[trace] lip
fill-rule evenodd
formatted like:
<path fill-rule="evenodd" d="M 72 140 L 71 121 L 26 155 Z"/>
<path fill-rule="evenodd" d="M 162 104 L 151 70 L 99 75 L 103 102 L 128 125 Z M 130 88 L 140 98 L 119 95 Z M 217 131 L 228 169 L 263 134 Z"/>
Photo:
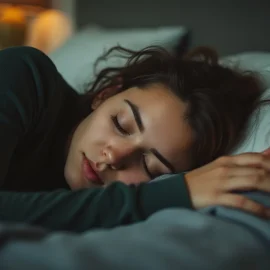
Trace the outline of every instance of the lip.
<path fill-rule="evenodd" d="M 92 183 L 97 185 L 101 185 L 105 184 L 103 182 L 98 175 L 91 165 L 91 161 L 87 158 L 85 154 L 83 153 L 82 167 L 82 171 L 84 178 L 85 178 Z"/>

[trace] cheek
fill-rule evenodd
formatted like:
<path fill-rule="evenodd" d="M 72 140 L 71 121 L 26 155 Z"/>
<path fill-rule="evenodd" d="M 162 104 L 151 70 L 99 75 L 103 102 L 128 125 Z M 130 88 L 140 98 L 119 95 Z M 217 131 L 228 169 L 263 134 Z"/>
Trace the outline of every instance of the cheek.
<path fill-rule="evenodd" d="M 110 121 L 107 118 L 103 117 L 99 117 L 99 115 L 97 115 L 90 120 L 86 128 L 82 137 L 82 142 L 80 142 L 84 145 L 94 144 L 98 144 L 98 145 L 106 143 L 108 140 L 112 135 L 112 130 Z"/>

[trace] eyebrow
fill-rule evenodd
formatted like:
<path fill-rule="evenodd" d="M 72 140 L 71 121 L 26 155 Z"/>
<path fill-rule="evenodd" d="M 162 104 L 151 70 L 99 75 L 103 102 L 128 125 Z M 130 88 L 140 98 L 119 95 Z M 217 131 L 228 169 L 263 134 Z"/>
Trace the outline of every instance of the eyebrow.
<path fill-rule="evenodd" d="M 139 107 L 130 101 L 131 100 L 124 99 L 125 103 L 127 103 L 129 106 L 132 112 L 136 123 L 140 131 L 141 132 L 143 132 L 145 129 L 142 120 L 141 115 L 139 111 Z M 150 152 L 154 154 L 158 160 L 162 163 L 169 169 L 171 173 L 175 173 L 176 170 L 175 169 L 171 163 L 154 148 L 152 148 L 151 147 Z"/>
<path fill-rule="evenodd" d="M 129 106 L 132 112 L 136 123 L 141 133 L 142 132 L 144 131 L 144 127 L 142 121 L 138 106 L 133 103 L 130 101 L 126 99 L 124 99 L 124 100 Z"/>

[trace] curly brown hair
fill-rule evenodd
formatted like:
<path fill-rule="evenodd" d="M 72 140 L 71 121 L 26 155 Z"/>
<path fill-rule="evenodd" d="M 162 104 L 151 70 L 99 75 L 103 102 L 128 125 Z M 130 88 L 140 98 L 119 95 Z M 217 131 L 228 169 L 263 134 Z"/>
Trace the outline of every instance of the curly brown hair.
<path fill-rule="evenodd" d="M 223 66 L 218 63 L 218 55 L 213 49 L 206 47 L 199 47 L 193 50 L 182 57 L 176 56 L 163 48 L 155 46 L 148 47 L 139 51 L 133 51 L 119 46 L 111 48 L 108 52 L 98 59 L 97 64 L 113 55 L 125 59 L 126 64 L 121 67 L 118 66 L 105 68 L 98 73 L 95 79 L 88 87 L 86 93 L 82 95 L 82 99 L 85 116 L 90 113 L 90 105 L 96 93 L 106 88 L 117 86 L 121 77 L 122 88 L 119 91 L 124 91 L 131 87 L 138 87 L 143 88 L 154 83 L 161 83 L 188 105 L 185 117 L 189 124 L 193 132 L 193 140 L 191 152 L 192 168 L 187 169 L 195 168 L 210 162 L 218 157 L 229 153 L 239 142 L 244 134 L 245 129 L 249 118 L 252 113 L 261 103 L 260 99 L 263 89 L 260 81 L 256 75 L 250 72 L 245 72 Z"/>

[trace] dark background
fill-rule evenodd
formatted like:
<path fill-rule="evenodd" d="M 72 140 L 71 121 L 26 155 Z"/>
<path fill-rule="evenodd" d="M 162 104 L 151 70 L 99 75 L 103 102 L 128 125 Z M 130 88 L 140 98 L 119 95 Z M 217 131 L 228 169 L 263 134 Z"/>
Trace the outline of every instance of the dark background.
<path fill-rule="evenodd" d="M 223 55 L 245 51 L 270 51 L 270 1 L 262 0 L 253 1 L 249 0 L 228 1 L 220 0 L 197 1 L 191 0 L 134 0 L 76 0 L 74 4 L 76 25 L 78 29 L 90 23 L 112 28 L 118 28 L 164 26 L 184 25 L 192 32 L 192 46 L 201 45 L 208 45 L 217 49 L 219 53 Z"/>

